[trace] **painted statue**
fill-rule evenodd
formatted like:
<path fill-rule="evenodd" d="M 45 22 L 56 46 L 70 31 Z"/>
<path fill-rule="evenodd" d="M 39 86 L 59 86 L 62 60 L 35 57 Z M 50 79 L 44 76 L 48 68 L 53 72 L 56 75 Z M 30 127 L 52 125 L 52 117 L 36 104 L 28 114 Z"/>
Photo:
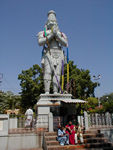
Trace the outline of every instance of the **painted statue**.
<path fill-rule="evenodd" d="M 56 15 L 55 11 L 52 10 L 48 12 L 48 19 L 46 24 L 45 25 L 44 31 L 40 31 L 38 34 L 38 42 L 40 46 L 43 46 L 43 54 L 41 63 L 44 69 L 44 81 L 45 93 L 49 95 L 50 89 L 51 80 L 53 80 L 53 90 L 54 94 L 58 93 L 58 89 L 60 85 L 60 80 L 62 65 L 62 61 L 64 61 L 64 53 L 62 49 L 63 46 L 66 47 L 68 43 L 66 35 L 59 30 L 58 24 L 56 19 Z"/>

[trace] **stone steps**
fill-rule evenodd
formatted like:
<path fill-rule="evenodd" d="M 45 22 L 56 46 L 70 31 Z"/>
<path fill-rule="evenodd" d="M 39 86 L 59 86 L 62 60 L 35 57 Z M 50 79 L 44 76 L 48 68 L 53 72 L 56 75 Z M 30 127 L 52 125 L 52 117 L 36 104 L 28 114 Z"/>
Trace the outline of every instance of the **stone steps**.
<path fill-rule="evenodd" d="M 84 139 L 93 137 L 97 138 L 95 137 L 104 137 L 104 135 L 102 134 L 90 134 L 86 133 L 88 134 L 83 134 L 83 137 Z M 45 135 L 46 140 L 48 141 L 49 140 L 56 140 L 57 136 L 57 134 L 55 132 L 52 136 L 52 132 L 50 136 L 47 134 L 47 136 Z"/>
<path fill-rule="evenodd" d="M 46 141 L 49 141 L 56 140 L 57 136 L 57 135 L 53 136 L 45 136 Z"/>
<path fill-rule="evenodd" d="M 55 141 L 50 140 L 52 141 L 46 141 L 46 144 L 49 145 L 59 145 L 59 142 L 54 140 Z"/>
<path fill-rule="evenodd" d="M 106 143 L 107 141 L 107 139 L 105 138 L 96 137 L 94 138 L 90 138 L 84 139 L 84 143 L 99 143 L 97 142 L 102 143 Z"/>
<path fill-rule="evenodd" d="M 57 145 L 49 145 L 47 146 L 47 150 L 70 150 L 70 149 L 74 150 L 75 149 L 76 150 L 77 149 L 81 150 L 79 149 L 86 150 L 84 149 L 89 149 L 92 150 L 90 149 L 96 150 L 96 149 L 100 150 L 101 149 L 106 150 L 104 149 L 109 150 L 113 150 L 113 146 L 112 148 L 110 142 L 109 144 L 107 143 L 94 143 L 90 144 L 92 143 L 86 143 L 88 144 L 83 144 L 79 145 L 81 144 L 73 145 L 67 145 L 63 146 Z"/>
<path fill-rule="evenodd" d="M 104 143 L 104 142 L 107 142 L 107 139 L 103 137 L 101 138 L 100 137 L 86 138 L 86 139 L 84 139 L 84 143 L 97 143 L 97 142 Z M 53 142 L 53 141 L 56 141 L 57 136 L 48 136 L 44 138 L 46 139 L 46 142 L 50 143 L 49 142 Z M 78 140 L 78 143 L 80 143 L 80 140 Z M 48 142 L 48 141 L 50 141 Z"/>
<path fill-rule="evenodd" d="M 96 143 L 101 143 L 99 144 L 107 143 L 107 139 L 105 138 L 91 138 L 93 139 L 88 138 L 90 139 L 84 139 L 84 144 L 91 143 L 89 144 Z M 49 145 L 59 145 L 59 142 L 55 140 L 57 139 L 52 139 L 50 140 L 46 140 L 46 144 Z M 78 140 L 79 145 L 80 144 L 80 140 Z"/>
<path fill-rule="evenodd" d="M 85 145 L 67 145 L 69 146 L 65 145 L 67 146 L 54 145 L 54 147 L 52 144 L 51 146 L 47 146 L 47 150 L 71 150 L 80 149 L 84 149 L 85 147 Z"/>
<path fill-rule="evenodd" d="M 111 150 L 111 149 L 113 150 L 113 148 L 111 144 L 111 143 L 108 142 L 106 138 L 105 138 L 103 134 L 99 133 L 96 131 L 85 131 L 85 134 L 83 134 L 84 139 L 84 143 L 82 144 L 80 144 L 80 140 L 78 140 L 78 144 L 76 145 L 68 145 L 62 146 L 58 144 L 60 143 L 56 140 L 57 136 L 57 133 L 55 132 L 45 132 L 45 137 L 44 135 L 46 145 L 46 149 L 44 150 L 70 150 L 68 149 L 73 150 L 77 150 L 75 149 L 84 150 L 89 150 L 87 149 L 92 150 L 90 149 L 94 150 L 98 149 L 98 150 L 102 149 L 102 150 L 106 149 L 104 150 Z"/>
<path fill-rule="evenodd" d="M 57 136 L 57 132 L 45 132 L 45 136 Z"/>
<path fill-rule="evenodd" d="M 44 150 L 41 148 L 33 148 L 27 149 L 29 148 L 25 149 L 20 149 L 23 150 Z"/>
<path fill-rule="evenodd" d="M 47 150 L 113 150 L 113 148 L 103 148 L 105 149 L 101 148 L 84 148 L 72 146 L 68 147 L 64 146 L 62 148 L 58 147 L 49 147 L 49 149 Z"/>
<path fill-rule="evenodd" d="M 85 147 L 88 148 L 110 148 L 111 146 L 111 144 L 109 143 L 89 143 L 85 144 Z"/>

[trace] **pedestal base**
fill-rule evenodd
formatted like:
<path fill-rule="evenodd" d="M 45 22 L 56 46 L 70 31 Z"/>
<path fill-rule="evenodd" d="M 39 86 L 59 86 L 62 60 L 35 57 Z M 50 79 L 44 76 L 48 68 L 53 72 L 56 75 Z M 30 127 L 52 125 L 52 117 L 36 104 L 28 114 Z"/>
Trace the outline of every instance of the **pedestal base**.
<path fill-rule="evenodd" d="M 57 106 L 61 104 L 61 101 L 66 100 L 73 100 L 71 99 L 72 95 L 70 94 L 41 94 L 37 103 L 37 106 Z"/>
<path fill-rule="evenodd" d="M 49 114 L 51 113 L 50 111 L 50 107 L 51 107 L 55 106 L 53 107 L 59 106 L 59 107 L 61 106 L 61 102 L 64 100 L 71 100 L 72 95 L 70 94 L 41 94 L 37 103 L 37 116 L 38 114 L 37 123 L 37 127 L 40 128 L 49 128 L 50 124 L 49 126 L 49 122 L 52 123 L 54 122 L 49 121 Z"/>

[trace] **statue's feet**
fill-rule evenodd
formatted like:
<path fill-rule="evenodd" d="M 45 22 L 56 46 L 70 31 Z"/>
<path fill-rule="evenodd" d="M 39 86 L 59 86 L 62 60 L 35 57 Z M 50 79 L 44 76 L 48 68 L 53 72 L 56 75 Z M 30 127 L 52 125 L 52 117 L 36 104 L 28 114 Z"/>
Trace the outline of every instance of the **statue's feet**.
<path fill-rule="evenodd" d="M 58 92 L 54 92 L 54 94 L 58 94 Z"/>
<path fill-rule="evenodd" d="M 49 92 L 45 92 L 45 94 L 49 94 Z"/>

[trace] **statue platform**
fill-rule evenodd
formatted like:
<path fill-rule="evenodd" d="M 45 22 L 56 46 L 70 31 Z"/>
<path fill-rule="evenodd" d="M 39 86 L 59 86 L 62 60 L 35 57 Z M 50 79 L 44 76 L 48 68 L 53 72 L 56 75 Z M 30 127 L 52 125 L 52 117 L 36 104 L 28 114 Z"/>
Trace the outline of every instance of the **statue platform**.
<path fill-rule="evenodd" d="M 50 111 L 50 108 L 53 107 L 59 107 L 61 106 L 61 102 L 64 100 L 71 100 L 72 95 L 70 94 L 61 94 L 57 93 L 59 94 L 40 94 L 39 99 L 37 103 L 37 112 L 38 116 L 37 121 L 37 126 L 38 128 L 43 127 L 41 128 L 46 128 L 50 127 L 50 123 L 53 127 L 52 123 L 53 125 L 53 115 Z"/>
<path fill-rule="evenodd" d="M 61 106 L 63 104 L 61 103 L 66 103 L 69 107 L 69 104 L 81 103 L 85 103 L 85 101 L 78 99 L 72 99 L 72 95 L 70 94 L 62 94 L 56 93 L 58 94 L 40 94 L 37 104 L 37 116 L 38 114 L 37 123 L 37 127 L 40 128 L 40 127 L 42 128 L 46 128 L 50 127 L 50 124 L 53 123 L 53 115 L 50 110 L 52 106 L 53 107 L 55 108 L 55 109 Z"/>
<path fill-rule="evenodd" d="M 58 106 L 62 103 L 61 102 L 65 100 L 66 101 L 73 100 L 71 99 L 72 95 L 70 94 L 62 94 L 56 93 L 58 94 L 40 94 L 39 101 L 37 102 L 37 106 Z"/>

